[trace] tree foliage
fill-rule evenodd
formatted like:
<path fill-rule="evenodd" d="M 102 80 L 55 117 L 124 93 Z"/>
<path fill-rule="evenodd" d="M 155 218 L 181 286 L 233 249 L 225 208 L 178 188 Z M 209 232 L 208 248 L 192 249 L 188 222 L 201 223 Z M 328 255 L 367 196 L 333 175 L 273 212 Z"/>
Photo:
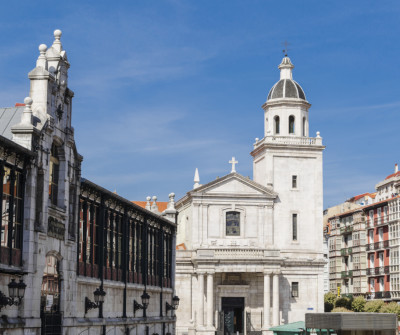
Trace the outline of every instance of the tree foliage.
<path fill-rule="evenodd" d="M 344 307 L 335 307 L 332 311 L 333 313 L 337 312 L 335 313 L 351 312 L 352 312 L 352 311 Z"/>
<path fill-rule="evenodd" d="M 350 310 L 352 305 L 352 299 L 351 299 L 347 297 L 339 297 L 341 298 L 337 298 L 335 302 L 335 308 L 342 307 L 346 308 L 346 309 Z"/>
<path fill-rule="evenodd" d="M 369 301 L 365 304 L 364 311 L 367 312 L 372 312 L 376 313 L 380 311 L 380 310 L 384 304 L 385 303 L 381 300 L 371 300 L 373 301 Z"/>
<path fill-rule="evenodd" d="M 363 296 L 359 296 L 355 298 L 354 299 L 351 304 L 351 307 L 352 311 L 357 312 L 364 312 L 366 301 L 364 297 Z"/>
<path fill-rule="evenodd" d="M 393 313 L 398 315 L 399 317 L 400 315 L 400 306 L 395 302 L 390 302 L 390 303 L 382 305 L 379 311 L 381 313 Z"/>
<path fill-rule="evenodd" d="M 336 298 L 336 296 L 334 293 L 330 292 L 329 292 L 324 295 L 324 311 L 327 312 L 331 312 L 334 307 L 335 302 Z"/>

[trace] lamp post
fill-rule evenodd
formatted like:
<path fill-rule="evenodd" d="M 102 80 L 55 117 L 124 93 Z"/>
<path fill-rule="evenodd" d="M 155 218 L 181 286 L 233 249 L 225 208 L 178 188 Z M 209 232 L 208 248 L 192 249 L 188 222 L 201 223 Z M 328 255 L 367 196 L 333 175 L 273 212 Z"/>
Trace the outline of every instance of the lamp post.
<path fill-rule="evenodd" d="M 5 296 L 0 290 L 0 311 L 2 310 L 1 309 L 8 305 L 10 306 L 15 305 L 17 306 L 21 304 L 23 298 L 25 293 L 26 285 L 21 278 L 19 283 L 16 282 L 15 279 L 11 279 L 11 281 L 8 285 L 9 295 L 9 297 Z"/>
<path fill-rule="evenodd" d="M 141 296 L 142 304 L 139 304 L 135 299 L 134 302 L 134 315 L 138 309 L 143 309 L 143 317 L 146 317 L 146 311 L 148 307 L 149 303 L 150 296 L 149 295 L 145 290 Z"/>
<path fill-rule="evenodd" d="M 104 303 L 106 292 L 101 288 L 97 288 L 94 292 L 94 302 L 92 302 L 87 296 L 85 299 L 85 314 L 91 309 L 101 308 L 99 307 Z"/>
<path fill-rule="evenodd" d="M 179 303 L 180 300 L 178 296 L 174 296 L 172 299 L 172 305 L 167 302 L 166 303 L 166 312 L 178 309 Z"/>

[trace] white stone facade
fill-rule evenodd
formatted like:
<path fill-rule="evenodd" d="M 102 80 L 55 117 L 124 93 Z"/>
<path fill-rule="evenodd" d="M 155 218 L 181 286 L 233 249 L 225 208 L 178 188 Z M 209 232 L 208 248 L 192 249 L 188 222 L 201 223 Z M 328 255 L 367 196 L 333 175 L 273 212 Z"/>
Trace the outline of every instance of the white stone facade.
<path fill-rule="evenodd" d="M 61 31 L 55 30 L 54 35 L 55 39 L 51 47 L 39 46 L 40 54 L 35 67 L 29 74 L 30 91 L 23 107 L 1 109 L 0 121 L 1 126 L 7 123 L 1 117 L 6 117 L 9 124 L 16 114 L 21 121 L 10 125 L 10 129 L 2 128 L 2 134 L 10 134 L 9 139 L 0 135 L 0 174 L 3 180 L 0 263 L 0 291 L 8 297 L 8 285 L 11 279 L 22 279 L 27 286 L 21 304 L 1 308 L 0 334 L 15 335 L 61 334 L 65 335 L 90 334 L 175 334 L 175 312 L 167 310 L 167 303 L 171 304 L 174 291 L 175 253 L 175 216 L 174 193 L 170 194 L 168 208 L 162 213 L 143 209 L 129 201 L 86 180 L 81 179 L 81 162 L 83 158 L 78 152 L 74 140 L 74 131 L 71 125 L 73 91 L 68 88 L 68 70 L 70 66 L 66 53 L 61 44 Z M 104 303 L 98 307 L 87 309 L 86 299 L 90 299 L 93 307 L 94 291 L 100 287 L 106 293 Z M 142 309 L 134 311 L 134 301 L 142 302 L 141 296 L 145 290 L 150 297 L 146 315 Z M 16 215 L 11 212 L 18 208 Z M 10 197 L 15 205 L 10 205 Z"/>
<path fill-rule="evenodd" d="M 201 187 L 196 170 L 194 189 L 177 202 L 178 220 L 176 278 L 176 290 L 185 308 L 177 311 L 177 334 L 212 334 L 225 331 L 236 335 L 261 330 L 266 334 L 271 326 L 303 320 L 306 312 L 323 312 L 324 274 L 323 226 L 322 187 L 322 139 L 318 133 L 316 138 L 308 137 L 308 110 L 310 106 L 300 86 L 292 80 L 293 65 L 286 56 L 279 67 L 281 71 L 281 80 L 272 88 L 264 107 L 265 138 L 256 141 L 252 152 L 254 181 L 235 172 L 234 159 L 232 172 Z"/>

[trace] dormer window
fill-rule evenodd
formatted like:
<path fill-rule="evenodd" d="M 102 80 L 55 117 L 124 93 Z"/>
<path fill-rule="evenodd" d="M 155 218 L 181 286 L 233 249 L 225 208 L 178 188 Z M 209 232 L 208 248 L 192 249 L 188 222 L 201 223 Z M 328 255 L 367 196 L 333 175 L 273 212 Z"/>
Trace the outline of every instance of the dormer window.
<path fill-rule="evenodd" d="M 49 190 L 49 198 L 51 202 L 53 205 L 57 205 L 58 199 L 58 191 L 59 173 L 59 169 L 60 165 L 58 149 L 56 145 L 53 143 L 51 150 L 50 161 L 50 169 Z"/>
<path fill-rule="evenodd" d="M 228 211 L 230 212 L 226 212 L 226 236 L 240 236 L 240 213 L 236 211 Z"/>

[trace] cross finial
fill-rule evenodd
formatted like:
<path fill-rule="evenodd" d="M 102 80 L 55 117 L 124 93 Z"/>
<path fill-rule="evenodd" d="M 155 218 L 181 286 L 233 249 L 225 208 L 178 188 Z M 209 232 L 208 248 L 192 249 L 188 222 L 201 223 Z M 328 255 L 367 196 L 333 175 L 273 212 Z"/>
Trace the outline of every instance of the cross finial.
<path fill-rule="evenodd" d="M 236 172 L 235 165 L 239 162 L 235 160 L 235 157 L 233 157 L 231 158 L 233 159 L 228 162 L 232 164 L 232 168 L 231 173 L 232 173 Z"/>
<path fill-rule="evenodd" d="M 282 51 L 284 54 L 286 58 L 288 55 L 288 49 L 289 51 L 288 47 L 290 44 L 285 40 L 283 44 L 284 45 L 284 49 Z"/>

